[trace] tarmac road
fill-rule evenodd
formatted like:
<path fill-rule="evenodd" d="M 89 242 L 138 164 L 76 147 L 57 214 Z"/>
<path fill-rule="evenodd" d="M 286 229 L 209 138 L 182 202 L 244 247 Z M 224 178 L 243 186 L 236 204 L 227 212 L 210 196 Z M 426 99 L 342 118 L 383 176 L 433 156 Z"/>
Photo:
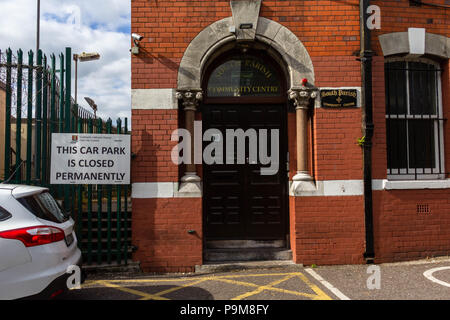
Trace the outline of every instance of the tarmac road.
<path fill-rule="evenodd" d="M 66 300 L 402 300 L 450 300 L 450 257 L 440 258 L 401 263 L 372 265 L 353 265 L 306 267 L 295 265 L 274 268 L 195 274 L 155 275 L 121 273 L 101 274 L 90 274 L 80 290 L 71 290 L 57 299 Z"/>

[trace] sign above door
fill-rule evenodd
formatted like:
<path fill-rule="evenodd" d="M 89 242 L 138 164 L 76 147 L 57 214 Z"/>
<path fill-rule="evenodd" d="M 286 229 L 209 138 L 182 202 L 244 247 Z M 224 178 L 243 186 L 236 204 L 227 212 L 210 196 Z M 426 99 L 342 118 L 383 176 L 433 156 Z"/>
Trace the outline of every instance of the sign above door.
<path fill-rule="evenodd" d="M 238 54 L 232 56 L 213 70 L 208 82 L 208 89 L 207 93 L 209 97 L 237 97 L 246 96 L 267 97 L 280 96 L 281 92 L 280 81 L 278 73 L 274 67 L 262 59 L 253 55 L 243 54 Z"/>

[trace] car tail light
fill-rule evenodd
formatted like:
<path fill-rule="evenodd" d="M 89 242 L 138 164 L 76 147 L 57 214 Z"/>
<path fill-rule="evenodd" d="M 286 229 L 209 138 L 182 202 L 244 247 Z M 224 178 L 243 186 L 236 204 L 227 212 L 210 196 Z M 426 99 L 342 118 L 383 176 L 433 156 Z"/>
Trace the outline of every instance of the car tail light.
<path fill-rule="evenodd" d="M 62 289 L 60 289 L 51 294 L 50 299 L 52 299 L 64 292 Z"/>
<path fill-rule="evenodd" d="M 0 237 L 7 239 L 13 239 L 22 241 L 26 247 L 32 247 L 51 243 L 60 241 L 64 239 L 65 237 L 64 231 L 58 228 L 49 226 L 38 226 L 34 227 L 31 227 L 0 232 Z"/>

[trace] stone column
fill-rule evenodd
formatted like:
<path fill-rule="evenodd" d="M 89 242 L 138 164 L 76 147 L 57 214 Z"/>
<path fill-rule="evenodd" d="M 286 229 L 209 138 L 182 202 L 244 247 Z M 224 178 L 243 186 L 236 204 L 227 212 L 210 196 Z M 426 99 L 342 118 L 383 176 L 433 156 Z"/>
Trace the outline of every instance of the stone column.
<path fill-rule="evenodd" d="M 312 102 L 317 96 L 317 89 L 304 87 L 293 88 L 288 92 L 290 100 L 293 100 L 296 111 L 296 126 L 297 148 L 297 173 L 293 178 L 293 182 L 291 190 L 294 194 L 298 194 L 301 191 L 312 191 L 316 189 L 312 178 L 308 170 L 308 135 L 307 131 L 308 115 L 308 110 Z"/>
<path fill-rule="evenodd" d="M 196 169 L 196 165 L 194 162 L 194 130 L 195 112 L 199 104 L 203 97 L 202 90 L 200 89 L 188 89 L 186 90 L 178 90 L 176 94 L 177 99 L 182 100 L 183 109 L 185 113 L 185 129 L 188 130 L 191 136 L 191 159 L 190 163 L 186 164 L 186 168 L 184 176 L 181 179 L 181 184 L 179 190 L 180 193 L 191 193 L 196 194 L 200 192 L 201 194 L 201 189 L 200 178 L 197 174 Z"/>

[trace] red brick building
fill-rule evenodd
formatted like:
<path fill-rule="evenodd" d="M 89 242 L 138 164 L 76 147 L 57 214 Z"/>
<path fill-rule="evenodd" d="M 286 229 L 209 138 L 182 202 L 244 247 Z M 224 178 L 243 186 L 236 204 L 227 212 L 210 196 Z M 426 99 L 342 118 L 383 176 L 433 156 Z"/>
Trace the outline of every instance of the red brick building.
<path fill-rule="evenodd" d="M 178 1 L 132 0 L 132 32 L 145 37 L 138 42 L 139 52 L 132 54 L 132 175 L 133 202 L 132 240 L 137 249 L 134 256 L 144 271 L 167 272 L 193 271 L 194 267 L 219 259 L 221 253 L 229 251 L 235 259 L 289 259 L 301 264 L 359 264 L 370 260 L 376 263 L 450 254 L 450 106 L 450 0 L 318 1 L 254 0 Z M 247 151 L 241 160 L 205 163 L 198 148 L 192 150 L 197 162 L 176 164 L 172 159 L 177 152 L 178 135 L 173 133 L 178 127 L 192 133 L 192 142 L 202 142 L 201 135 L 211 129 L 216 133 L 204 136 L 203 148 L 208 142 L 223 143 L 231 140 L 224 133 L 229 129 L 278 131 L 277 139 L 267 144 L 278 147 L 279 157 L 272 159 L 279 169 L 272 175 L 262 175 L 260 169 L 269 167 L 258 157 L 254 160 Z M 258 144 L 249 138 L 246 151 Z"/>

